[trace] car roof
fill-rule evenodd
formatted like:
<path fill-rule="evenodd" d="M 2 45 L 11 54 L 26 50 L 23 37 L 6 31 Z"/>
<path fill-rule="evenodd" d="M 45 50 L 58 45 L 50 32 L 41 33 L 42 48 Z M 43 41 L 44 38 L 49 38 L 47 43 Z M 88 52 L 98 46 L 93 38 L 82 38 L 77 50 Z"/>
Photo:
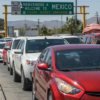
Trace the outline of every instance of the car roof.
<path fill-rule="evenodd" d="M 59 37 L 66 38 L 80 38 L 77 36 L 61 36 Z"/>
<path fill-rule="evenodd" d="M 12 39 L 12 37 L 5 37 L 2 39 Z"/>
<path fill-rule="evenodd" d="M 12 40 L 23 39 L 27 37 L 15 37 L 13 38 L 12 39 Z"/>
<path fill-rule="evenodd" d="M 70 34 L 55 34 L 52 36 L 73 36 Z"/>
<path fill-rule="evenodd" d="M 48 36 L 37 36 L 35 37 L 25 37 L 29 40 L 34 39 L 63 39 L 60 37 Z"/>
<path fill-rule="evenodd" d="M 100 48 L 100 45 L 96 44 L 91 44 L 93 45 L 89 44 L 70 44 L 66 45 L 62 45 L 52 46 L 48 47 L 51 48 L 55 50 L 60 50 L 73 49 L 83 49 L 96 48 Z"/>

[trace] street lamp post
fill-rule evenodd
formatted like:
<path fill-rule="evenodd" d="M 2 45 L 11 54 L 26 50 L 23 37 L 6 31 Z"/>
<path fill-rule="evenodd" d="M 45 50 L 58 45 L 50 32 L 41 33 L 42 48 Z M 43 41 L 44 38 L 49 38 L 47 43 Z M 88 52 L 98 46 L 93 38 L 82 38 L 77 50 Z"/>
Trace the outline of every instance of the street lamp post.
<path fill-rule="evenodd" d="M 58 33 L 58 20 L 56 20 L 57 22 L 57 35 Z"/>
<path fill-rule="evenodd" d="M 76 25 L 75 31 L 76 36 L 77 34 L 77 0 L 75 0 L 75 27 Z"/>

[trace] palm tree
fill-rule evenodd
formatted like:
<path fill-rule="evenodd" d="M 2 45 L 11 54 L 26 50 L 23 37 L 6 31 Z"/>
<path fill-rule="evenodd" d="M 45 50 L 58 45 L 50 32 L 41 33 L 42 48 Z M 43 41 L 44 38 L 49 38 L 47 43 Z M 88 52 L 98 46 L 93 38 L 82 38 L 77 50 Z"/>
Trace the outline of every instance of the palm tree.
<path fill-rule="evenodd" d="M 77 20 L 77 27 L 75 24 L 75 16 L 73 16 L 73 17 L 69 19 L 67 16 L 66 20 L 67 26 L 67 32 L 68 30 L 70 34 L 73 35 L 73 29 L 74 31 L 76 27 L 77 29 L 81 23 L 81 21 L 79 20 Z"/>

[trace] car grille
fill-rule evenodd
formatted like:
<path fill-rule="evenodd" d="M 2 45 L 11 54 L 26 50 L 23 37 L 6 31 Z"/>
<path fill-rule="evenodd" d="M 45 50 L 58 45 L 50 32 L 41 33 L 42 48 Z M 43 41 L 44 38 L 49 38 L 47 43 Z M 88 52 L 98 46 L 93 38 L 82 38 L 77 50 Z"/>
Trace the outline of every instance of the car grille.
<path fill-rule="evenodd" d="M 86 92 L 87 95 L 93 96 L 100 97 L 100 92 Z"/>

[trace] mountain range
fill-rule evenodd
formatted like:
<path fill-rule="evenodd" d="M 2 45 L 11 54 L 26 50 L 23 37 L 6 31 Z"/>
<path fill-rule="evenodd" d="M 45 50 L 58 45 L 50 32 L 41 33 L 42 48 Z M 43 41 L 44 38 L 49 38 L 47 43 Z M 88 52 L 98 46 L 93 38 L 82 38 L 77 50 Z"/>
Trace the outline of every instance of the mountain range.
<path fill-rule="evenodd" d="M 14 26 L 14 28 L 20 28 L 20 27 L 24 28 L 26 23 L 27 27 L 36 28 L 38 24 L 38 21 L 34 21 L 28 20 L 24 21 L 26 20 L 19 20 L 17 21 L 8 21 L 8 26 Z M 50 21 L 46 21 L 40 22 L 40 26 L 44 26 L 43 25 L 51 29 L 53 28 L 57 28 L 58 26 L 58 28 L 62 26 L 61 25 L 63 25 L 67 23 L 63 21 L 62 24 L 61 23 L 61 21 L 53 20 Z M 96 17 L 92 17 L 86 20 L 86 25 L 90 24 L 97 23 L 97 18 Z M 100 17 L 98 18 L 99 20 L 100 18 Z"/>
<path fill-rule="evenodd" d="M 8 26 L 14 26 L 14 28 L 25 27 L 25 23 L 27 26 L 27 27 L 36 28 L 38 24 L 38 21 L 34 21 L 28 20 L 24 21 L 26 20 L 20 20 L 16 21 L 8 21 Z M 40 22 L 40 24 L 38 25 L 43 26 L 43 25 L 51 29 L 54 28 L 55 28 L 59 27 L 57 28 L 61 27 L 61 21 L 52 20 L 50 21 L 46 21 Z M 62 24 L 63 25 L 67 23 L 63 21 Z"/>

